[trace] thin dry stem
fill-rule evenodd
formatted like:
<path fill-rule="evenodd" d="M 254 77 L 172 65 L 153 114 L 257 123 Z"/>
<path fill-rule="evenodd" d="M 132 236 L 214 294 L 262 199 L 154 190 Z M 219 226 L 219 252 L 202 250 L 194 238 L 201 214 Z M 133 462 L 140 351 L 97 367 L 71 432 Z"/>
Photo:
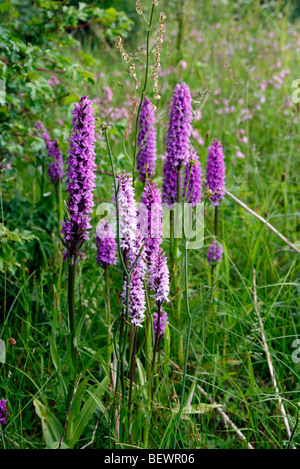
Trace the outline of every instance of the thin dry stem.
<path fill-rule="evenodd" d="M 93 444 L 96 432 L 99 424 L 99 420 L 98 419 L 94 428 L 91 441 L 79 449 L 85 449 L 92 444 Z"/>
<path fill-rule="evenodd" d="M 291 439 L 291 432 L 290 427 L 284 405 L 280 395 L 271 356 L 270 352 L 264 331 L 264 327 L 257 299 L 256 271 L 254 267 L 253 272 L 253 287 L 254 305 L 255 309 L 258 319 L 259 323 L 259 327 L 264 349 L 265 350 L 268 366 L 271 378 L 279 404 L 280 411 L 282 415 L 288 436 Z"/>
<path fill-rule="evenodd" d="M 272 225 L 266 220 L 258 214 L 251 209 L 245 204 L 240 200 L 228 191 L 226 189 L 225 193 L 246 210 L 262 222 L 274 233 L 283 241 L 296 252 L 300 255 L 300 250 L 284 236 Z"/>
<path fill-rule="evenodd" d="M 230 419 L 223 409 L 219 407 L 216 407 L 216 411 L 219 412 L 223 419 L 225 423 L 229 425 L 237 434 L 242 441 L 247 442 L 248 449 L 254 449 L 254 448 L 249 441 L 248 443 L 246 438 L 243 434 L 237 427 Z M 197 384 L 197 388 L 201 395 L 203 395 L 209 402 L 213 404 L 217 404 L 206 392 L 199 384 Z M 181 367 L 171 360 L 170 359 L 170 364 L 176 369 L 181 372 L 183 372 L 182 371 Z"/>

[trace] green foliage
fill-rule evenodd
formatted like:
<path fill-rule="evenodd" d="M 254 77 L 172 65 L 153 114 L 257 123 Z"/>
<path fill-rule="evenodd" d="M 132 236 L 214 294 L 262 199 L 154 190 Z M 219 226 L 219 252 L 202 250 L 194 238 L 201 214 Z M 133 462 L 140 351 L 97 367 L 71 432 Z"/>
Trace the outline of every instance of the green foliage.
<path fill-rule="evenodd" d="M 45 441 L 48 449 L 56 449 L 60 447 L 63 449 L 72 449 L 76 444 L 85 430 L 92 416 L 98 407 L 105 411 L 104 407 L 101 401 L 110 379 L 106 376 L 99 385 L 91 386 L 86 390 L 87 379 L 78 387 L 74 397 L 73 403 L 69 413 L 65 432 L 64 434 L 65 438 L 60 446 L 61 440 L 63 436 L 63 426 L 53 413 L 49 409 L 49 408 L 36 399 L 34 399 L 34 405 L 38 416 L 40 417 Z M 81 406 L 86 391 L 89 396 L 81 409 Z"/>
<path fill-rule="evenodd" d="M 7 270 L 14 274 L 17 268 L 21 265 L 17 260 L 17 254 L 22 251 L 22 247 L 24 243 L 36 239 L 36 236 L 32 233 L 28 231 L 16 229 L 14 231 L 10 231 L 3 223 L 0 223 L 0 242 L 1 246 L 0 257 L 0 272 L 4 273 Z M 22 254 L 25 255 L 24 249 Z"/>
<path fill-rule="evenodd" d="M 53 449 L 57 448 L 60 442 L 61 437 L 63 432 L 63 428 L 61 424 L 57 418 L 50 412 L 48 408 L 36 399 L 35 398 L 33 402 L 37 413 L 41 420 L 45 441 L 48 448 Z"/>
<path fill-rule="evenodd" d="M 91 67 L 100 63 L 91 55 L 81 50 L 81 45 L 76 36 L 76 32 L 86 26 L 91 27 L 97 24 L 97 33 L 108 39 L 114 38 L 119 34 L 125 36 L 130 31 L 131 23 L 123 12 L 119 12 L 113 7 L 105 9 L 92 7 L 81 1 L 77 7 L 65 2 L 39 0 L 35 2 L 28 2 L 25 9 L 23 2 L 5 2 L 1 6 L 4 20 L 0 27 L 0 79 L 5 81 L 5 105 L 0 107 L 0 122 L 1 128 L 0 143 L 4 156 L 11 154 L 15 156 L 21 156 L 26 152 L 27 156 L 32 154 L 31 140 L 35 135 L 33 125 L 38 116 L 45 115 L 46 111 L 55 103 L 63 106 L 73 102 L 79 97 L 75 90 L 81 83 L 94 84 L 95 80 Z M 60 80 L 59 85 L 54 89 L 50 81 L 51 75 L 58 75 Z M 66 51 L 71 48 L 77 52 L 79 60 L 75 62 Z"/>

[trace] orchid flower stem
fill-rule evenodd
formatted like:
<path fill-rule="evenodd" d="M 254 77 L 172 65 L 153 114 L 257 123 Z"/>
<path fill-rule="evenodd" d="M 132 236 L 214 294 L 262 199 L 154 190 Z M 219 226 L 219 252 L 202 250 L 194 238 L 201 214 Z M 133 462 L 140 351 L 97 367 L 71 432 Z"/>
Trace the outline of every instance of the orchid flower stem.
<path fill-rule="evenodd" d="M 120 243 L 120 225 L 119 210 L 118 195 L 119 189 L 116 178 L 112 153 L 108 136 L 107 130 L 105 127 L 104 132 L 105 138 L 112 170 L 115 194 L 116 204 L 117 233 L 117 239 L 118 251 L 125 277 L 126 277 L 126 319 L 128 318 L 129 312 L 129 294 L 130 272 L 128 272 Z M 124 318 L 124 312 L 122 311 L 120 334 L 119 335 L 119 353 L 117 354 L 118 358 L 117 364 L 116 381 L 114 392 L 114 397 L 112 407 L 112 416 L 115 416 L 116 402 L 120 378 L 121 374 L 121 379 L 123 402 L 125 398 L 124 364 L 123 361 L 125 350 L 126 341 L 124 341 L 124 334 L 126 338 L 127 336 L 128 322 Z M 119 435 L 120 443 L 122 440 L 122 430 L 123 420 L 122 416 L 124 405 L 121 409 L 120 422 Z M 125 334 L 124 331 L 124 324 L 125 326 Z M 112 421 L 110 426 L 112 428 Z"/>
<path fill-rule="evenodd" d="M 211 264 L 211 303 L 213 302 L 215 293 L 214 290 L 214 283 L 215 265 L 213 261 Z M 218 207 L 216 204 L 214 212 L 214 230 L 215 238 L 219 237 L 218 236 L 218 220 L 219 218 Z M 210 306 L 209 311 L 208 323 L 210 323 L 210 318 L 211 308 Z"/>
<path fill-rule="evenodd" d="M 62 255 L 60 250 L 59 253 L 60 258 L 59 263 L 59 272 L 57 284 L 56 297 L 55 312 L 54 329 L 56 328 L 57 322 L 57 310 L 59 318 L 61 324 L 62 323 L 61 312 L 60 293 L 61 295 L 61 280 L 63 260 Z M 61 224 L 64 220 L 64 208 L 62 190 L 62 183 L 59 177 L 56 187 L 57 200 L 58 218 L 58 229 L 59 235 L 61 230 Z M 55 334 L 53 334 L 53 338 L 55 342 Z"/>
<path fill-rule="evenodd" d="M 176 225 L 182 222 L 181 218 L 177 219 L 175 217 L 174 224 L 174 229 L 173 233 L 174 237 L 173 250 L 173 280 L 175 300 L 175 322 L 178 329 L 180 329 L 181 321 L 180 315 L 181 305 L 181 296 L 180 291 L 179 284 L 178 253 L 178 238 L 176 235 Z M 180 204 L 181 202 L 181 172 L 179 166 L 177 174 L 177 203 Z M 180 334 L 178 342 L 178 359 L 180 364 L 183 365 L 183 338 Z"/>
<path fill-rule="evenodd" d="M 169 245 L 170 251 L 170 263 L 173 269 L 174 261 L 173 252 L 174 234 L 174 212 L 175 211 L 171 210 L 170 215 L 170 241 Z"/>
<path fill-rule="evenodd" d="M 62 182 L 59 178 L 57 185 L 57 196 L 58 210 L 58 214 L 59 228 L 58 226 L 59 234 L 61 230 L 61 226 L 60 223 L 64 221 L 64 204 L 62 190 Z"/>
<path fill-rule="evenodd" d="M 109 267 L 105 266 L 105 279 L 106 299 L 106 317 L 107 337 L 107 343 L 108 347 L 107 354 L 107 360 L 108 370 L 110 366 L 111 356 L 111 309 L 110 298 L 109 281 L 108 268 Z"/>
<path fill-rule="evenodd" d="M 112 411 L 112 415 L 114 415 L 116 400 L 120 378 L 120 373 L 122 380 L 122 402 L 120 420 L 120 428 L 119 433 L 120 443 L 122 439 L 123 414 L 125 407 L 125 392 L 124 367 L 124 361 L 123 363 L 127 343 L 125 339 L 128 337 L 128 325 L 130 321 L 129 314 L 129 291 L 131 274 L 138 261 L 138 260 L 142 253 L 145 242 L 139 252 L 134 263 L 133 264 L 130 269 L 127 268 L 125 255 L 122 251 L 120 243 L 120 227 L 119 204 L 118 197 L 119 189 L 116 178 L 112 153 L 108 136 L 107 129 L 103 129 L 108 151 L 113 177 L 115 194 L 116 208 L 117 234 L 117 239 L 118 251 L 124 273 L 126 280 L 126 307 L 125 314 L 126 318 L 122 317 L 121 322 L 121 328 L 119 338 L 119 349 L 116 378 L 116 383 Z M 124 311 L 120 312 L 124 317 Z"/>
<path fill-rule="evenodd" d="M 126 339 L 128 336 L 128 329 L 129 307 L 129 298 L 130 276 L 130 272 L 126 279 L 126 316 L 124 319 L 124 314 L 122 311 L 122 321 L 120 334 L 119 339 L 119 350 L 120 356 L 118 362 L 117 370 L 116 387 L 116 391 L 117 391 L 120 378 L 120 372 L 121 374 L 122 400 L 122 403 L 120 419 L 120 428 L 119 432 L 120 438 L 120 442 L 122 441 L 123 425 L 123 413 L 125 409 L 125 397 L 126 391 L 124 375 L 124 358 L 126 347 L 126 340 L 124 340 L 124 336 Z M 116 392 L 115 395 L 116 398 Z"/>
<path fill-rule="evenodd" d="M 135 364 L 136 347 L 137 343 L 137 328 L 135 325 L 133 332 L 133 336 L 134 336 L 133 340 L 133 344 L 131 358 L 130 378 L 129 395 L 128 408 L 129 428 L 129 443 L 131 443 L 131 418 L 132 398 L 132 392 L 134 376 Z"/>
<path fill-rule="evenodd" d="M 151 404 L 152 386 L 153 376 L 152 361 L 152 319 L 150 297 L 150 290 L 147 286 L 145 281 L 146 304 L 147 306 L 146 315 L 145 338 L 145 366 L 146 374 L 148 382 L 148 394 L 147 392 L 148 400 L 148 409 L 150 409 L 150 417 L 146 418 L 143 433 L 143 445 L 144 449 L 148 449 L 148 440 L 150 424 L 150 420 L 152 417 L 152 408 Z"/>
<path fill-rule="evenodd" d="M 69 317 L 70 339 L 70 343 L 71 357 L 73 368 L 73 378 L 70 382 L 69 389 L 69 398 L 71 398 L 73 394 L 76 382 L 77 370 L 77 356 L 78 352 L 74 342 L 75 338 L 76 325 L 75 302 L 75 263 L 69 263 L 68 291 L 68 303 Z"/>
<path fill-rule="evenodd" d="M 188 330 L 187 328 L 186 344 L 184 362 L 183 376 L 182 385 L 181 399 L 180 414 L 175 428 L 174 447 L 175 450 L 176 446 L 176 439 L 177 429 L 180 424 L 180 420 L 185 400 L 185 387 L 187 370 L 187 366 L 189 350 L 190 339 L 191 335 L 192 321 L 193 318 L 190 312 L 189 301 L 188 273 L 188 256 L 187 243 L 187 239 L 185 239 L 185 292 L 186 308 L 189 319 Z"/>
<path fill-rule="evenodd" d="M 150 295 L 149 288 L 148 291 L 146 286 L 145 284 L 146 300 L 146 304 L 147 308 L 146 312 L 146 316 L 145 339 L 145 352 L 146 358 L 145 367 L 148 380 L 150 385 L 149 390 L 150 391 L 151 391 L 151 384 L 150 380 L 152 376 L 152 368 L 151 364 L 152 352 L 152 330 L 151 326 L 152 318 L 151 312 Z"/>
<path fill-rule="evenodd" d="M 218 233 L 218 207 L 216 204 L 215 209 L 214 225 L 215 232 L 215 236 L 217 239 Z"/>
<path fill-rule="evenodd" d="M 158 311 L 157 323 L 155 337 L 155 342 L 153 354 L 153 361 L 152 365 L 153 373 L 152 394 L 152 399 L 153 401 L 155 385 L 156 365 L 156 355 L 158 347 L 159 341 L 160 324 L 161 316 L 161 307 L 160 303 L 157 303 Z"/>

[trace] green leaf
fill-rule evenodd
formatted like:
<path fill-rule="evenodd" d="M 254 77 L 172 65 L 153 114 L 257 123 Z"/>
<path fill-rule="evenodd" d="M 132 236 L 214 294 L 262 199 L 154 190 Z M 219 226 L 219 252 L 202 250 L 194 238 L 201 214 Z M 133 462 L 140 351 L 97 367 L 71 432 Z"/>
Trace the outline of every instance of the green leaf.
<path fill-rule="evenodd" d="M 139 358 L 137 356 L 136 358 L 136 362 L 139 374 L 139 378 L 141 385 L 141 386 L 145 386 L 146 382 L 147 384 L 147 379 L 145 370 Z"/>
<path fill-rule="evenodd" d="M 54 416 L 46 406 L 36 399 L 34 399 L 33 402 L 37 415 L 40 417 L 42 425 L 43 433 L 47 446 L 50 447 L 58 441 L 60 441 L 63 432 L 63 428 L 61 424 L 58 419 Z"/>
<path fill-rule="evenodd" d="M 90 388 L 87 392 L 92 393 L 85 403 L 80 413 L 77 418 L 75 418 L 71 441 L 67 440 L 67 442 L 72 448 L 77 443 L 94 413 L 98 407 L 98 400 L 100 400 L 104 394 L 107 388 L 110 379 L 107 375 L 98 386 L 94 386 Z"/>
<path fill-rule="evenodd" d="M 92 391 L 88 390 L 87 391 L 87 392 L 94 400 L 97 405 L 100 409 L 102 413 L 106 416 L 106 410 L 104 405 Z"/>
<path fill-rule="evenodd" d="M 71 449 L 66 443 L 62 442 L 61 446 L 60 443 L 60 441 L 57 441 L 53 443 L 46 448 L 47 449 L 59 449 L 57 448 L 64 449 Z"/>
<path fill-rule="evenodd" d="M 88 383 L 89 379 L 88 375 L 78 387 L 73 400 L 73 403 L 70 410 L 68 422 L 66 430 L 65 439 L 65 440 L 69 442 L 73 441 L 74 433 L 74 421 L 75 419 L 79 414 L 82 403 L 83 397 L 86 391 L 86 387 Z"/>
<path fill-rule="evenodd" d="M 67 96 L 64 99 L 64 104 L 71 104 L 75 102 L 77 102 L 78 98 L 75 94 L 71 94 Z"/>
<path fill-rule="evenodd" d="M 82 347 L 82 349 L 80 350 L 84 351 L 84 353 L 92 355 L 92 356 L 88 362 L 85 365 L 82 370 L 83 375 L 93 364 L 96 361 L 103 363 L 103 360 L 98 360 L 99 357 L 102 358 L 102 354 L 107 352 L 107 348 L 110 346 L 106 345 L 96 351 L 98 352 L 86 347 Z"/>
<path fill-rule="evenodd" d="M 223 407 L 219 404 L 212 404 L 198 403 L 200 404 L 189 405 L 184 407 L 182 411 L 182 414 L 204 414 L 209 412 L 214 409 Z M 173 408 L 173 412 L 178 413 L 180 409 L 180 405 L 178 405 Z"/>
<path fill-rule="evenodd" d="M 80 319 L 79 323 L 77 325 L 75 333 L 74 342 L 74 346 L 77 348 L 80 342 L 80 336 L 82 328 L 84 324 L 85 319 L 85 315 L 83 314 Z"/>
<path fill-rule="evenodd" d="M 111 7 L 107 9 L 106 8 L 105 13 L 106 15 L 108 20 L 112 21 L 116 21 L 117 17 L 117 12 L 115 8 L 113 7 Z"/>
<path fill-rule="evenodd" d="M 50 352 L 52 360 L 54 366 L 57 371 L 60 371 L 60 361 L 58 352 L 56 347 L 54 343 L 52 338 L 50 338 Z"/>

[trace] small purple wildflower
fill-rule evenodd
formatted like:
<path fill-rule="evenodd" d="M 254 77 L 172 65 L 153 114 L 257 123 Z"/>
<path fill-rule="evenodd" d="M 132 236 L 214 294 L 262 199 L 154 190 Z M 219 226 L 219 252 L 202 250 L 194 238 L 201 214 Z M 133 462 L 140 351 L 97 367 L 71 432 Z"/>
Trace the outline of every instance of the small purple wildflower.
<path fill-rule="evenodd" d="M 130 319 L 132 324 L 137 327 L 141 327 L 145 317 L 146 304 L 144 287 L 143 280 L 138 269 L 134 268 L 131 274 L 129 285 L 129 313 Z M 121 295 L 123 302 L 125 308 L 126 306 L 126 279 L 124 283 L 123 291 Z"/>
<path fill-rule="evenodd" d="M 128 262 L 128 266 L 130 270 L 133 266 L 136 261 L 135 269 L 137 269 L 143 279 L 145 277 L 147 265 L 146 267 L 146 258 L 145 253 L 144 240 L 140 232 L 138 230 L 137 232 L 137 237 L 136 239 L 132 241 L 131 246 L 129 250 L 126 257 Z M 137 262 L 136 262 L 137 256 L 139 256 Z"/>
<path fill-rule="evenodd" d="M 57 140 L 51 140 L 49 133 L 46 130 L 42 122 L 38 120 L 35 122 L 34 127 L 38 130 L 42 131 L 42 137 L 45 141 L 47 153 L 51 161 L 48 166 L 48 170 L 47 171 L 50 178 L 51 183 L 54 183 L 59 180 L 62 180 L 64 174 L 63 169 L 63 160 L 62 155 L 59 148 Z"/>
<path fill-rule="evenodd" d="M 135 326 L 139 328 L 142 324 L 145 316 L 146 304 L 144 286 L 144 281 L 146 270 L 146 266 L 143 254 L 139 255 L 141 249 L 143 244 L 143 240 L 139 232 L 138 227 L 137 209 L 132 177 L 124 172 L 117 176 L 118 192 L 117 196 L 119 216 L 119 224 L 120 244 L 125 261 L 129 270 L 133 267 L 138 255 L 138 259 L 132 271 L 130 276 L 128 296 L 129 310 L 128 310 L 131 322 Z M 126 305 L 126 295 L 127 279 L 125 279 L 121 296 L 125 311 Z M 113 192 L 113 202 L 116 206 L 116 197 L 114 189 Z"/>
<path fill-rule="evenodd" d="M 0 425 L 4 427 L 7 425 L 7 407 L 6 409 L 7 400 L 3 398 L 1 399 L 0 400 Z"/>
<path fill-rule="evenodd" d="M 139 213 L 139 222 L 141 233 L 146 239 L 145 247 L 144 250 L 149 260 L 152 253 L 162 242 L 162 204 L 160 192 L 156 183 L 148 183 L 145 187 L 142 195 Z M 145 225 L 145 234 L 143 229 Z"/>
<path fill-rule="evenodd" d="M 48 84 L 53 87 L 59 85 L 60 83 L 59 79 L 58 79 L 57 75 L 54 74 L 53 73 L 48 81 Z"/>
<path fill-rule="evenodd" d="M 190 150 L 189 163 L 185 167 L 185 177 L 183 186 L 183 190 L 182 199 L 194 206 L 201 202 L 202 194 L 202 176 L 201 167 L 198 155 L 196 154 L 195 150 Z M 186 200 L 185 197 L 185 192 L 186 194 Z"/>
<path fill-rule="evenodd" d="M 220 244 L 219 245 L 215 239 L 212 244 L 209 245 L 209 248 L 207 256 L 207 260 L 208 264 L 214 264 L 222 261 L 223 248 L 222 247 Z"/>
<path fill-rule="evenodd" d="M 172 104 L 170 110 L 170 119 L 167 137 L 167 142 L 166 157 L 163 172 L 164 172 L 163 193 L 163 202 L 167 203 L 170 205 L 177 201 L 177 179 L 182 165 L 188 164 L 189 156 L 189 143 L 191 132 L 192 111 L 191 102 L 191 95 L 189 87 L 185 83 L 181 84 L 177 84 L 174 90 Z"/>
<path fill-rule="evenodd" d="M 117 176 L 117 184 L 119 187 L 118 195 L 119 223 L 120 244 L 122 251 L 129 250 L 132 246 L 137 237 L 137 209 L 132 177 L 127 174 L 126 175 L 124 170 L 122 174 Z M 116 204 L 116 200 L 114 188 L 113 189 L 113 197 L 112 199 L 115 206 Z"/>
<path fill-rule="evenodd" d="M 151 255 L 149 269 L 149 276 L 148 283 L 153 293 L 155 300 L 158 305 L 162 305 L 166 301 L 170 301 L 168 300 L 169 290 L 169 273 L 166 256 L 161 247 L 157 247 Z"/>
<path fill-rule="evenodd" d="M 163 172 L 163 179 L 164 177 L 163 186 L 163 202 L 169 205 L 170 207 L 173 203 L 177 202 L 177 171 L 175 171 L 173 166 L 167 161 L 166 160 L 164 165 Z"/>
<path fill-rule="evenodd" d="M 191 95 L 189 87 L 184 83 L 182 84 L 177 84 L 174 90 L 172 104 L 170 110 L 170 119 L 167 137 L 167 142 L 166 159 L 174 168 L 178 168 L 183 164 L 187 164 L 189 155 L 189 141 L 191 133 L 192 110 L 191 103 Z"/>
<path fill-rule="evenodd" d="M 141 326 L 144 320 L 146 307 L 146 303 L 144 285 L 144 280 L 146 272 L 146 264 L 144 259 L 143 252 L 139 255 L 143 243 L 143 239 L 140 235 L 136 240 L 134 240 L 129 251 L 129 269 L 131 269 L 139 254 L 138 259 L 130 275 L 129 290 L 129 314 L 132 324 L 137 327 Z M 121 296 L 124 307 L 126 309 L 126 279 L 125 279 Z"/>
<path fill-rule="evenodd" d="M 50 143 L 51 143 L 51 139 L 48 132 L 46 130 L 44 126 L 40 120 L 37 120 L 34 125 L 35 129 L 42 131 L 42 137 L 45 141 L 46 145 L 47 148 Z"/>
<path fill-rule="evenodd" d="M 170 323 L 169 322 L 168 319 L 168 315 L 162 308 L 160 311 L 159 325 L 158 338 L 158 340 L 160 340 L 164 337 L 165 333 L 166 324 Z M 156 337 L 157 336 L 158 318 L 158 313 L 154 312 L 156 313 L 153 313 L 153 319 L 154 337 Z"/>
<path fill-rule="evenodd" d="M 60 179 L 61 181 L 62 179 L 64 174 L 63 169 L 63 161 L 61 153 L 58 144 L 57 140 L 52 140 L 48 148 L 48 156 L 52 158 L 52 162 L 49 164 L 48 169 L 47 171 L 50 178 L 51 183 L 54 183 Z"/>
<path fill-rule="evenodd" d="M 75 263 L 85 240 L 89 240 L 88 231 L 91 228 L 90 221 L 93 205 L 93 191 L 95 187 L 96 169 L 94 145 L 95 139 L 94 132 L 95 120 L 93 116 L 93 109 L 87 96 L 81 98 L 80 103 L 75 103 L 75 108 L 73 112 L 73 130 L 70 139 L 67 175 L 68 208 L 69 218 L 67 221 L 62 223 L 62 229 L 61 233 L 65 234 L 64 244 L 68 252 L 64 252 L 64 259 Z M 83 253 L 79 257 L 84 258 Z"/>
<path fill-rule="evenodd" d="M 104 86 L 106 87 L 103 87 L 104 96 L 103 97 L 104 101 L 111 102 L 113 97 L 113 93 L 112 89 L 108 86 Z"/>
<path fill-rule="evenodd" d="M 225 194 L 225 169 L 223 148 L 221 143 L 216 139 L 214 139 L 211 145 L 208 149 L 208 153 L 206 175 L 207 181 L 205 185 L 214 193 L 210 198 L 215 206 L 219 205 L 219 200 L 224 198 Z"/>
<path fill-rule="evenodd" d="M 147 176 L 153 176 L 155 171 L 156 157 L 156 132 L 154 122 L 155 124 L 155 113 L 150 100 L 145 97 L 142 104 L 139 121 L 138 146 L 139 150 L 137 156 L 137 170 L 141 181 L 145 181 Z"/>
<path fill-rule="evenodd" d="M 96 242 L 98 250 L 97 252 L 96 263 L 101 265 L 104 269 L 110 265 L 115 265 L 117 262 L 117 245 L 115 237 L 115 233 L 113 232 L 112 225 L 105 221 L 100 221 L 97 227 Z"/>

